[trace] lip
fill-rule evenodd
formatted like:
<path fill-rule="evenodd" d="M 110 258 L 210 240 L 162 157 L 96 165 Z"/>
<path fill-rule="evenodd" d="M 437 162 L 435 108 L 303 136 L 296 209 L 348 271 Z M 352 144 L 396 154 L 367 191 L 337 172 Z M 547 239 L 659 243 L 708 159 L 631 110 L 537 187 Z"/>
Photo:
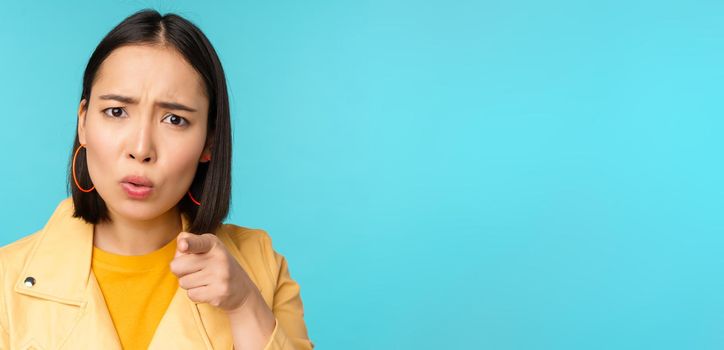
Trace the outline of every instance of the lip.
<path fill-rule="evenodd" d="M 152 193 L 153 189 L 153 182 L 147 178 L 142 176 L 126 176 L 120 181 L 121 186 L 128 196 L 129 197 L 135 199 L 143 199 L 148 197 Z"/>
<path fill-rule="evenodd" d="M 121 180 L 121 183 L 128 183 L 133 184 L 138 186 L 153 187 L 153 182 L 144 176 L 130 175 L 125 177 Z"/>

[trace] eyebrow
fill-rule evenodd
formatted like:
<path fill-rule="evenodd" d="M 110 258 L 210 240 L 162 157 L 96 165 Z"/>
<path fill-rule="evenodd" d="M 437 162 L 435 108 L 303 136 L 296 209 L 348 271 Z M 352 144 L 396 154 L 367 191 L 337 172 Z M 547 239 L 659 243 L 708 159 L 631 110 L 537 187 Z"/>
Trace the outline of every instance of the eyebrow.
<path fill-rule="evenodd" d="M 173 102 L 163 101 L 159 101 L 155 104 L 160 107 L 175 110 L 181 110 L 191 112 L 195 112 L 197 110 L 179 103 Z M 102 100 L 113 100 L 128 104 L 136 104 L 137 100 L 131 97 L 124 96 L 115 94 L 106 94 L 98 97 Z"/>

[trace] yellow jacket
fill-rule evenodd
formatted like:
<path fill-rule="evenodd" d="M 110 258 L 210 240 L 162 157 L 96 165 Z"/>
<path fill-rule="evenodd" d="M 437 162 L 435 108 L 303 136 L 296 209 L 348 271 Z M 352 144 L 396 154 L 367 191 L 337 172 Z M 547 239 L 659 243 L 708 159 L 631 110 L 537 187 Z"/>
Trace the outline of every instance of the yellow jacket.
<path fill-rule="evenodd" d="M 121 349 L 120 343 L 97 282 L 91 270 L 91 256 L 93 244 L 93 225 L 72 217 L 73 203 L 71 198 L 66 198 L 58 206 L 44 228 L 33 234 L 0 248 L 0 349 Z M 250 277 L 275 315 L 277 323 L 266 350 L 314 349 L 314 344 L 308 338 L 299 286 L 290 276 L 286 259 L 272 249 L 270 236 L 263 230 L 223 224 L 216 234 Z M 229 322 L 224 312 L 208 304 L 192 302 L 188 297 L 185 290 L 179 287 L 161 320 L 148 349 L 233 349 L 233 343 Z M 24 283 L 29 276 L 35 279 L 34 285 Z M 183 231 L 188 228 L 188 220 L 183 216 Z"/>

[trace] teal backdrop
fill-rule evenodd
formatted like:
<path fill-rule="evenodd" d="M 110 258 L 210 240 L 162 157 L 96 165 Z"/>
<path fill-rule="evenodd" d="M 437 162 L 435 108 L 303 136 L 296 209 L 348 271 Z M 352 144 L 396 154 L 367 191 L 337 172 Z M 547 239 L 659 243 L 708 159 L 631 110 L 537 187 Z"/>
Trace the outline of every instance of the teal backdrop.
<path fill-rule="evenodd" d="M 83 69 L 94 47 L 112 27 L 136 10 L 148 7 L 185 16 L 201 27 L 218 50 L 229 80 L 234 132 L 233 207 L 227 222 L 268 230 L 275 248 L 289 259 L 292 276 L 300 283 L 310 337 L 322 349 L 724 349 L 724 196 L 722 159 L 724 118 L 724 3 L 720 1 L 397 1 L 2 1 L 0 8 L 0 145 L 2 149 L 0 243 L 6 244 L 41 228 L 59 201 L 66 197 L 66 170 L 74 129 Z"/>

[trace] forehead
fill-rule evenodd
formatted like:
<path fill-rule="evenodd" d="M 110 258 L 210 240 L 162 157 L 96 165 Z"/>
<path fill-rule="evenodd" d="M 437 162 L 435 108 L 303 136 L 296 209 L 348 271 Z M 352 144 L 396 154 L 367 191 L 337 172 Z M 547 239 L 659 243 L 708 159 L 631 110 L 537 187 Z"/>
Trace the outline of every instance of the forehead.
<path fill-rule="evenodd" d="M 170 99 L 191 103 L 200 108 L 208 103 L 203 80 L 199 74 L 184 58 L 178 51 L 171 47 L 139 45 L 129 45 L 115 49 L 103 62 L 99 68 L 93 86 L 93 95 L 112 93 L 139 98 L 147 97 L 151 99 Z"/>

